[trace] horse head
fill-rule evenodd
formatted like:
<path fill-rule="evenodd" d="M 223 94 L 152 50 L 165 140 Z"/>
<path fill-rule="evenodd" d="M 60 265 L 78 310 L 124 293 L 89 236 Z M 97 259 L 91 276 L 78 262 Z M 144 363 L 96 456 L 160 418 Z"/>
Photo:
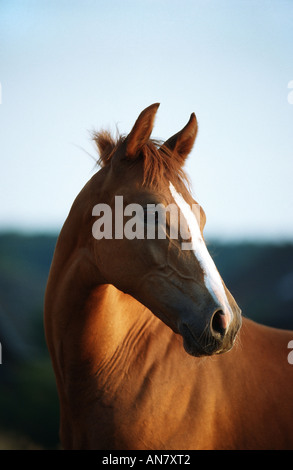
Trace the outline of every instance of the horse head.
<path fill-rule="evenodd" d="M 97 218 L 92 227 L 94 261 L 105 282 L 132 296 L 146 307 L 176 333 L 182 335 L 185 351 L 194 356 L 212 355 L 229 351 L 232 347 L 241 324 L 241 312 L 234 299 L 226 287 L 206 247 L 203 234 L 206 219 L 204 211 L 191 195 L 183 167 L 186 159 L 192 148 L 197 134 L 197 119 L 193 113 L 183 129 L 163 143 L 150 139 L 158 106 L 154 104 L 142 111 L 129 134 L 114 141 L 108 132 L 95 133 L 94 138 L 99 149 L 102 177 L 99 190 L 99 203 L 94 206 L 92 214 Z"/>

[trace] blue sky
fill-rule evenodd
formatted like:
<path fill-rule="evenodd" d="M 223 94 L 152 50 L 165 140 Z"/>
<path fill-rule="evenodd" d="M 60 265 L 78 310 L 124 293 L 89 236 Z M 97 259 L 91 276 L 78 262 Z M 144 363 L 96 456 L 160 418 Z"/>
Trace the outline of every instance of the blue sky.
<path fill-rule="evenodd" d="M 180 0 L 67 0 L 1 0 L 0 5 L 0 80 L 2 88 L 2 102 L 0 106 L 0 230 L 15 229 L 34 231 L 59 231 L 75 197 L 94 172 L 94 161 L 86 154 L 96 155 L 90 136 L 90 131 L 106 127 L 115 132 L 116 124 L 121 133 L 128 133 L 141 109 L 155 102 L 161 102 L 152 137 L 166 139 L 184 126 L 192 111 L 196 113 L 199 124 L 198 138 L 186 166 L 192 182 L 194 194 L 207 213 L 206 236 L 223 239 L 249 239 L 262 238 L 276 240 L 293 239 L 293 106 L 290 102 L 288 85 L 293 78 L 293 2 L 281 0 L 270 1 Z"/>

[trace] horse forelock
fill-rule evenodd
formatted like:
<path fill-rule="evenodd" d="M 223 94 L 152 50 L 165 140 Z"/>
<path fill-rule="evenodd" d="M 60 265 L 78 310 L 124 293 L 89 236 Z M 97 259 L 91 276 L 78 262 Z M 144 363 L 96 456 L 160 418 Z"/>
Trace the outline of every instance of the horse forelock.
<path fill-rule="evenodd" d="M 189 190 L 190 184 L 188 177 L 182 166 L 182 159 L 174 152 L 164 145 L 162 141 L 155 139 L 149 139 L 147 143 L 143 146 L 137 159 L 129 162 L 131 165 L 143 161 L 143 185 L 157 190 L 163 184 L 169 184 L 170 181 L 179 189 Z M 120 146 L 125 141 L 126 136 L 119 135 L 115 138 L 107 131 L 101 131 L 93 134 L 93 139 L 96 143 L 99 155 L 97 162 L 97 166 L 104 167 L 110 165 L 112 158 Z"/>

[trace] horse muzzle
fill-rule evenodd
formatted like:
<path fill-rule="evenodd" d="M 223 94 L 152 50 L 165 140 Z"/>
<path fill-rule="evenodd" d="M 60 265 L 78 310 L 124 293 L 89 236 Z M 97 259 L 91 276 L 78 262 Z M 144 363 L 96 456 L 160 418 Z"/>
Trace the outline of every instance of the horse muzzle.
<path fill-rule="evenodd" d="M 194 322 L 191 322 L 186 319 L 179 322 L 178 326 L 178 330 L 183 339 L 183 345 L 186 352 L 191 355 L 196 357 L 209 356 L 216 354 L 221 354 L 227 352 L 232 349 L 242 322 L 241 319 L 241 312 L 238 307 L 230 319 L 228 314 L 219 309 L 215 311 L 204 327 L 202 327 Z"/>

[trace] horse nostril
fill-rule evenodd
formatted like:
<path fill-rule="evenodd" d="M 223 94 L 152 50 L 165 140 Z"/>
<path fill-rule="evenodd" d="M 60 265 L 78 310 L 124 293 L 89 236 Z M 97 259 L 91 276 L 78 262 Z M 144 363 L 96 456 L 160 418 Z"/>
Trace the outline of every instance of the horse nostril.
<path fill-rule="evenodd" d="M 222 337 L 224 336 L 229 324 L 229 322 L 226 314 L 221 310 L 217 310 L 213 315 L 211 322 L 211 329 L 212 333 L 216 336 L 220 335 Z"/>

